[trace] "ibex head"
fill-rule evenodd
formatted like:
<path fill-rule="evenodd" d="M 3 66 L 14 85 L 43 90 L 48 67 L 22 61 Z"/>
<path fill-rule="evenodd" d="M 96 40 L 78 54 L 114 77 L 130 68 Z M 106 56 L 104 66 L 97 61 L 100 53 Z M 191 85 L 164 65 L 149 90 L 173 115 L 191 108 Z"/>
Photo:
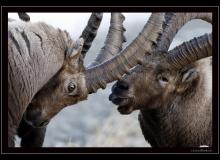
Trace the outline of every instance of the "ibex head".
<path fill-rule="evenodd" d="M 111 19 L 111 26 L 105 42 L 105 46 L 101 50 L 94 62 L 86 68 L 83 65 L 83 59 L 92 41 L 91 37 L 96 31 L 100 22 L 96 23 L 101 18 L 97 18 L 97 14 L 93 14 L 88 24 L 81 37 L 84 39 L 84 46 L 82 38 L 75 42 L 71 42 L 66 51 L 65 59 L 62 67 L 50 81 L 36 94 L 24 115 L 24 119 L 33 126 L 37 127 L 42 126 L 48 123 L 48 121 L 62 109 L 68 105 L 72 105 L 87 98 L 87 95 L 96 92 L 100 88 L 105 88 L 107 84 L 115 80 L 119 80 L 123 75 L 124 73 L 128 73 L 129 69 L 135 66 L 135 65 L 143 60 L 145 53 L 153 51 L 154 45 L 162 31 L 162 24 L 164 20 L 164 13 L 153 13 L 143 30 L 131 44 L 121 51 L 122 47 L 122 43 L 124 41 L 123 31 L 126 31 L 122 25 L 124 18 L 121 14 L 113 13 Z M 107 59 L 118 53 L 120 50 L 121 52 L 108 61 L 104 61 Z"/>
<path fill-rule="evenodd" d="M 142 110 L 153 109 L 156 107 L 171 103 L 168 100 L 172 101 L 172 96 L 181 95 L 192 92 L 192 91 L 186 92 L 194 87 L 191 86 L 196 86 L 200 77 L 199 78 L 199 74 L 200 70 L 197 70 L 196 64 L 197 66 L 201 60 L 196 63 L 192 63 L 198 60 L 212 55 L 212 34 L 206 34 L 200 37 L 195 38 L 188 42 L 186 42 L 179 46 L 168 52 L 169 46 L 177 31 L 188 21 L 195 18 L 202 18 L 200 19 L 211 21 L 211 14 L 195 13 L 185 13 L 187 14 L 180 13 L 174 14 L 166 13 L 167 21 L 162 35 L 160 40 L 157 45 L 157 49 L 150 56 L 146 56 L 143 64 L 135 67 L 132 71 L 130 75 L 125 75 L 123 79 L 114 84 L 112 88 L 112 94 L 108 97 L 113 103 L 119 106 L 118 109 L 120 113 L 124 114 L 128 114 L 135 110 L 140 109 Z M 210 61 L 207 63 L 210 64 Z"/>
<path fill-rule="evenodd" d="M 49 122 L 50 118 L 57 114 L 62 108 L 62 107 L 74 104 L 82 100 L 86 99 L 87 95 L 86 83 L 85 78 L 85 69 L 83 65 L 83 60 L 81 52 L 83 45 L 83 39 L 79 39 L 78 41 L 72 43 L 71 49 L 67 52 L 64 63 L 61 69 L 52 78 L 35 96 L 32 101 L 29 105 L 25 114 L 24 118 L 29 124 L 37 126 L 43 126 Z"/>

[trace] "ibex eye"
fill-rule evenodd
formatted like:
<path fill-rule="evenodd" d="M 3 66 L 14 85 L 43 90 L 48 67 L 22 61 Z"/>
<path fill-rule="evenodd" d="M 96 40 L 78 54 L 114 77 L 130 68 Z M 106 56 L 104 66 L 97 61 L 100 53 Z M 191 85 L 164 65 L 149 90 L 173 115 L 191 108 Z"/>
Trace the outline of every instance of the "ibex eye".
<path fill-rule="evenodd" d="M 164 76 L 159 76 L 159 84 L 163 87 L 165 87 L 168 83 L 169 80 Z"/>
<path fill-rule="evenodd" d="M 161 80 L 165 82 L 168 82 L 168 79 L 165 77 L 161 77 Z"/>
<path fill-rule="evenodd" d="M 76 86 L 74 82 L 70 82 L 68 86 L 68 92 L 73 92 L 76 88 Z"/>

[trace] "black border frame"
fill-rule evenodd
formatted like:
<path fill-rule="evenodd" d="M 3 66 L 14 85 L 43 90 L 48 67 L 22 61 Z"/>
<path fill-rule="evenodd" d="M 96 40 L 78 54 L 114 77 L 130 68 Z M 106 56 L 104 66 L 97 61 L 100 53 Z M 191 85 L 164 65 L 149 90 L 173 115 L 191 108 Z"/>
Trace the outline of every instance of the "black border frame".
<path fill-rule="evenodd" d="M 63 153 L 67 154 L 72 153 L 76 153 L 80 154 L 85 153 L 124 153 L 128 154 L 139 153 L 196 153 L 202 154 L 210 153 L 219 153 L 219 100 L 219 90 L 216 89 L 219 88 L 219 63 L 218 59 L 219 49 L 219 7 L 215 6 L 209 6 L 205 7 L 197 6 L 153 6 L 149 7 L 145 6 L 137 6 L 133 7 L 129 6 L 122 6 L 118 7 L 114 6 L 64 6 L 60 7 L 54 6 L 1 6 L 1 34 L 2 32 L 1 41 L 1 55 L 2 62 L 1 70 L 2 76 L 1 86 L 2 88 L 1 93 L 2 97 L 1 110 L 2 117 L 1 122 L 1 153 L 39 153 L 44 154 L 53 153 L 51 154 Z M 8 148 L 7 145 L 7 106 L 7 85 L 6 87 L 7 77 L 8 73 L 6 68 L 7 64 L 7 54 L 4 53 L 7 52 L 7 34 L 8 12 L 21 12 L 19 11 L 26 12 L 95 12 L 136 12 L 171 12 L 169 11 L 178 12 L 212 12 L 213 14 L 213 55 L 216 58 L 213 58 L 213 109 L 213 147 L 203 148 L 143 148 L 139 147 L 135 148 L 123 148 L 117 147 L 111 148 L 107 147 L 83 148 Z"/>

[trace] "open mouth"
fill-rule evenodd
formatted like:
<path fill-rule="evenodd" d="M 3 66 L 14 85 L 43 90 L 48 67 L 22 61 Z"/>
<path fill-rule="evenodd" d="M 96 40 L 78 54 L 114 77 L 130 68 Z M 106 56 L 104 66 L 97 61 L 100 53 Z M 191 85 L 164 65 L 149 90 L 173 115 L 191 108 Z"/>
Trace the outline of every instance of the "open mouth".
<path fill-rule="evenodd" d="M 50 120 L 47 120 L 43 121 L 38 125 L 35 127 L 44 127 L 48 125 L 49 121 Z"/>
<path fill-rule="evenodd" d="M 119 106 L 118 109 L 118 111 L 122 114 L 129 114 L 133 111 L 132 102 L 132 98 L 128 97 L 123 97 L 118 95 L 112 94 L 109 96 L 109 100 L 113 102 L 115 104 Z"/>
<path fill-rule="evenodd" d="M 26 123 L 34 128 L 41 128 L 47 126 L 49 122 L 49 120 L 46 120 L 39 123 L 33 122 L 26 119 L 23 120 L 26 122 Z"/>
<path fill-rule="evenodd" d="M 128 114 L 132 113 L 133 109 L 133 107 L 131 106 L 120 106 L 117 108 L 121 115 L 122 114 Z"/>

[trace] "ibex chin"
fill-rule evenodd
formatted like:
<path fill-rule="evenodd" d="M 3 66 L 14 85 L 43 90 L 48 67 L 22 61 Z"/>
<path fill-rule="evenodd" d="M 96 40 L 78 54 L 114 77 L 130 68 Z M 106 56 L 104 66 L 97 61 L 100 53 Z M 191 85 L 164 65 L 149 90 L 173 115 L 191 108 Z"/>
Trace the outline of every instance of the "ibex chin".
<path fill-rule="evenodd" d="M 8 147 L 14 146 L 14 137 L 24 114 L 23 120 L 28 124 L 34 127 L 41 127 L 48 123 L 50 119 L 58 113 L 62 109 L 68 105 L 72 105 L 87 98 L 88 94 L 94 93 L 100 88 L 105 88 L 107 83 L 120 79 L 124 73 L 128 73 L 130 69 L 142 61 L 147 52 L 152 52 L 155 48 L 155 44 L 159 39 L 159 37 L 162 33 L 162 24 L 165 22 L 164 13 L 153 13 L 141 32 L 134 41 L 117 55 L 111 59 L 95 66 L 83 67 L 83 58 L 85 57 L 86 49 L 89 45 L 84 46 L 87 42 L 91 43 L 90 35 L 98 28 L 96 22 L 83 34 L 81 40 L 73 41 L 67 32 L 56 29 L 51 26 L 44 23 L 19 22 L 9 20 L 8 25 L 8 91 Z M 101 50 L 100 54 L 104 53 L 108 50 L 113 53 L 120 51 L 120 43 L 122 43 L 124 38 L 120 38 L 114 41 L 114 37 L 108 36 L 106 42 L 105 47 Z M 121 33 L 116 30 L 115 38 Z M 96 62 L 102 62 L 99 55 Z"/>
<path fill-rule="evenodd" d="M 201 145 L 205 145 L 212 146 L 212 59 L 208 56 L 212 56 L 212 34 L 207 34 L 195 38 L 179 46 L 168 52 L 168 49 L 177 31 L 188 21 L 192 19 L 202 19 L 211 22 L 212 17 L 210 13 L 166 13 L 166 22 L 164 25 L 163 32 L 156 46 L 156 50 L 152 54 L 145 57 L 144 63 L 133 68 L 131 74 L 123 77 L 123 79 L 114 84 L 112 88 L 112 94 L 108 97 L 113 103 L 119 106 L 118 109 L 121 114 L 129 114 L 135 110 L 140 110 L 139 116 L 139 120 L 142 132 L 146 140 L 150 143 L 152 147 L 198 147 Z"/>

